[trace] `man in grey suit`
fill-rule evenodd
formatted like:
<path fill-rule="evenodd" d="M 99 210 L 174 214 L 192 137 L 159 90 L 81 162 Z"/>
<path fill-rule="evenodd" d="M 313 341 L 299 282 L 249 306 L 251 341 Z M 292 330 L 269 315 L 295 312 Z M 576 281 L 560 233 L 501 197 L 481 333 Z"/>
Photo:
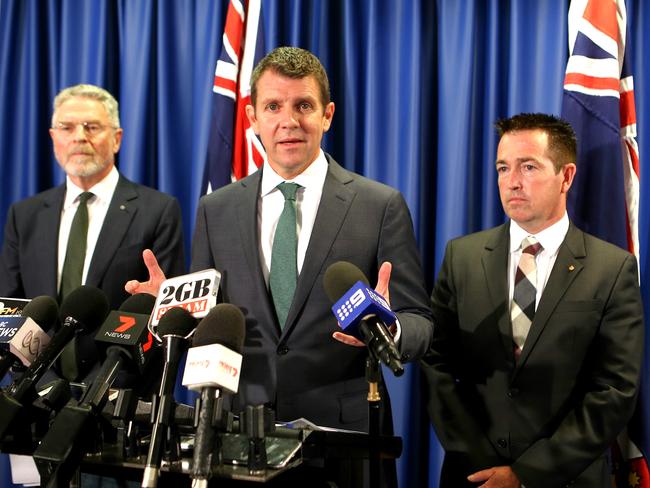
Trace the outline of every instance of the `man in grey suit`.
<path fill-rule="evenodd" d="M 55 99 L 50 132 L 57 161 L 67 175 L 65 183 L 12 205 L 8 213 L 0 262 L 0 296 L 32 298 L 43 294 L 61 298 L 67 293 L 63 281 L 71 289 L 82 284 L 94 285 L 106 292 L 111 308 L 117 309 L 128 296 L 124 289 L 124 281 L 134 277 L 146 278 L 148 274 L 141 257 L 144 249 L 154 249 L 165 272 L 179 275 L 185 270 L 180 209 L 176 198 L 132 182 L 119 174 L 115 166 L 115 155 L 119 150 L 123 132 L 120 124 L 117 101 L 104 89 L 91 85 L 76 85 L 62 90 Z M 81 198 L 86 193 L 87 232 L 86 238 L 70 237 Z M 63 276 L 70 246 L 83 241 L 77 276 L 65 280 Z M 91 336 L 79 361 L 85 357 L 89 368 L 95 359 L 90 351 L 94 343 Z M 84 368 L 80 368 L 69 380 L 83 377 Z"/>
<path fill-rule="evenodd" d="M 324 426 L 361 430 L 368 429 L 367 384 L 364 375 L 365 345 L 339 330 L 323 285 L 323 275 L 331 264 L 343 260 L 353 263 L 370 279 L 380 276 L 377 289 L 388 298 L 399 319 L 399 348 L 404 360 L 421 356 L 430 342 L 432 331 L 429 302 L 425 289 L 410 213 L 400 192 L 345 170 L 319 148 L 323 135 L 330 127 L 334 113 L 326 73 L 316 57 L 303 49 L 282 47 L 271 52 L 256 66 L 252 78 L 251 104 L 246 112 L 256 133 L 260 135 L 267 157 L 260 171 L 202 198 L 199 206 L 192 250 L 192 270 L 216 267 L 223 275 L 221 292 L 224 301 L 240 306 L 246 315 L 246 338 L 239 390 L 232 407 L 237 410 L 247 405 L 270 404 L 275 408 L 278 418 L 285 421 L 303 417 Z M 286 202 L 278 186 L 287 182 L 299 185 L 295 198 L 297 226 L 293 231 L 297 238 L 295 289 L 284 312 L 278 311 L 273 289 L 275 234 Z M 155 258 L 147 256 L 152 275 L 150 283 L 127 283 L 130 292 L 147 290 L 155 293 L 162 277 L 155 267 Z"/>
<path fill-rule="evenodd" d="M 627 423 L 634 409 L 642 354 L 643 320 L 636 258 L 621 249 L 580 231 L 568 219 L 565 200 L 576 171 L 576 144 L 574 131 L 565 121 L 543 114 L 522 114 L 496 123 L 500 136 L 496 164 L 501 202 L 510 221 L 504 225 L 450 241 L 432 297 L 435 327 L 433 345 L 421 363 L 430 387 L 428 408 L 436 433 L 446 451 L 440 487 L 482 486 L 487 487 L 610 487 L 611 483 L 606 451 Z"/>

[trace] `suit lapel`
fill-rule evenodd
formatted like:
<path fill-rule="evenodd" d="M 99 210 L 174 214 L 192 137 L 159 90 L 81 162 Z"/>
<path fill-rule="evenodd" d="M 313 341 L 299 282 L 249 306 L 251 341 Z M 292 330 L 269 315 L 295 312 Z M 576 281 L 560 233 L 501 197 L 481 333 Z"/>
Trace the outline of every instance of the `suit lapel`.
<path fill-rule="evenodd" d="M 586 255 L 583 233 L 571 223 L 564 241 L 560 246 L 557 257 L 547 283 L 544 289 L 520 358 L 517 369 L 524 365 L 527 359 L 544 329 L 552 313 L 570 286 L 583 268 L 582 260 Z"/>
<path fill-rule="evenodd" d="M 513 350 L 513 343 L 509 311 L 508 288 L 508 279 L 507 275 L 509 247 L 509 224 L 502 224 L 496 231 L 490 240 L 486 243 L 482 258 L 483 269 L 486 286 L 491 302 L 491 308 L 494 312 L 497 319 L 498 332 L 507 358 L 514 361 Z"/>
<path fill-rule="evenodd" d="M 58 187 L 52 192 L 45 196 L 43 204 L 42 218 L 38 221 L 39 233 L 44 243 L 51 243 L 51 245 L 45 245 L 41 247 L 41 251 L 37 257 L 39 271 L 48 280 L 46 293 L 54 297 L 58 296 L 57 284 L 58 266 L 58 241 L 62 207 L 65 197 L 65 184 Z"/>
<path fill-rule="evenodd" d="M 329 164 L 328 172 L 324 185 L 320 202 L 303 264 L 297 284 L 296 290 L 283 333 L 284 336 L 293 329 L 295 321 L 298 316 L 314 286 L 328 254 L 337 236 L 356 193 L 346 185 L 353 180 L 351 175 L 340 167 L 331 157 L 327 156 Z"/>
<path fill-rule="evenodd" d="M 257 223 L 258 213 L 258 198 L 263 172 L 261 168 L 249 177 L 239 182 L 241 188 L 236 205 L 237 222 L 241 243 L 241 247 L 246 259 L 250 271 L 248 279 L 252 281 L 259 292 L 256 296 L 265 297 L 263 306 L 265 317 L 265 322 L 275 325 L 274 330 L 279 338 L 280 331 L 271 298 L 264 278 L 259 248 L 260 242 Z M 247 279 L 242 276 L 235 279 Z"/>
<path fill-rule="evenodd" d="M 86 281 L 88 285 L 99 286 L 118 248 L 129 228 L 131 223 L 139 209 L 135 185 L 120 175 L 114 194 L 111 201 L 97 241 L 96 250 L 93 254 Z"/>

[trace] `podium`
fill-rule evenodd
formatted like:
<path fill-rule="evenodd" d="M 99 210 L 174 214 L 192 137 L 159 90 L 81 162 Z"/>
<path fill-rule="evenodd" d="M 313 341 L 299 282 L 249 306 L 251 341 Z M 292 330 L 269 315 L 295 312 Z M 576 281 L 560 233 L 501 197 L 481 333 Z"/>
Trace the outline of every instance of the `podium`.
<path fill-rule="evenodd" d="M 224 463 L 214 467 L 210 486 L 221 487 L 304 487 L 335 486 L 341 488 L 355 488 L 362 486 L 363 478 L 367 476 L 369 454 L 372 448 L 378 450 L 382 460 L 393 460 L 399 457 L 402 451 L 402 441 L 400 437 L 384 436 L 375 439 L 364 433 L 283 428 L 266 436 L 266 453 L 269 467 L 251 472 L 248 467 L 246 455 L 248 440 L 242 434 L 221 434 Z M 121 459 L 103 453 L 84 456 L 79 472 L 139 482 L 142 478 L 146 456 Z M 179 461 L 172 463 L 163 463 L 158 481 L 158 488 L 189 486 L 189 474 L 191 458 L 191 446 L 187 445 L 182 451 L 183 455 Z"/>

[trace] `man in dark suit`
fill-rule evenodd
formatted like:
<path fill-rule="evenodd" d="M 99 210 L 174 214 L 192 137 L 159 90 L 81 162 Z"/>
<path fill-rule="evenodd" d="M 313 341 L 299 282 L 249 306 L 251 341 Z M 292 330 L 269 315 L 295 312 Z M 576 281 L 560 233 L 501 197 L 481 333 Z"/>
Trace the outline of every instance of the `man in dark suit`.
<path fill-rule="evenodd" d="M 124 281 L 136 276 L 146 279 L 148 272 L 142 261 L 142 251 L 152 248 L 159 257 L 162 268 L 170 274 L 180 274 L 185 269 L 180 208 L 175 198 L 129 181 L 118 173 L 114 163 L 122 138 L 117 101 L 105 90 L 92 85 L 77 85 L 62 90 L 55 99 L 50 132 L 56 158 L 67 176 L 64 184 L 13 204 L 8 213 L 0 262 L 0 296 L 32 298 L 43 294 L 62 299 L 73 289 L 83 284 L 93 285 L 105 291 L 112 309 L 117 309 L 129 295 L 124 289 Z M 61 373 L 69 380 L 83 380 L 97 363 L 97 354 L 94 341 L 94 330 L 80 335 L 66 347 L 61 357 Z M 83 233 L 79 229 L 79 209 L 83 210 L 85 223 Z"/>
<path fill-rule="evenodd" d="M 142 250 L 149 248 L 154 250 L 164 271 L 171 274 L 183 273 L 184 267 L 181 216 L 178 202 L 173 197 L 127 180 L 115 168 L 115 154 L 119 151 L 123 130 L 120 125 L 117 101 L 106 90 L 90 85 L 76 85 L 62 90 L 55 99 L 50 132 L 57 160 L 67 176 L 65 183 L 12 205 L 7 215 L 0 267 L 0 296 L 31 298 L 40 295 L 60 296 L 61 277 L 66 256 L 69 232 L 78 206 L 80 193 L 89 192 L 93 194 L 87 201 L 88 221 L 87 243 L 81 283 L 99 287 L 106 293 L 112 308 L 117 309 L 128 296 L 124 289 L 124 282 L 135 276 L 146 279 L 147 271 L 142 262 Z"/>
<path fill-rule="evenodd" d="M 623 250 L 580 231 L 569 221 L 566 211 L 566 197 L 575 175 L 576 146 L 574 130 L 564 121 L 544 114 L 522 114 L 496 123 L 500 136 L 496 164 L 501 202 L 511 221 L 498 227 L 450 241 L 432 297 L 435 327 L 433 345 L 421 363 L 430 387 L 428 406 L 433 425 L 446 453 L 441 476 L 441 487 L 483 486 L 488 487 L 611 487 L 606 450 L 625 426 L 634 409 L 642 354 L 643 322 L 636 258 Z"/>
<path fill-rule="evenodd" d="M 344 259 L 356 265 L 370 280 L 379 275 L 378 291 L 388 297 L 399 318 L 399 348 L 405 360 L 423 355 L 432 336 L 430 311 L 409 211 L 403 198 L 398 191 L 345 170 L 319 148 L 323 134 L 330 128 L 334 112 L 326 73 L 315 55 L 299 48 L 278 48 L 266 56 L 256 67 L 251 80 L 251 101 L 246 112 L 256 133 L 260 135 L 267 157 L 261 170 L 201 199 L 192 248 L 192 270 L 214 267 L 223 273 L 221 293 L 224 301 L 240 306 L 246 315 L 246 338 L 240 384 L 233 408 L 265 403 L 273 405 L 280 421 L 303 417 L 325 426 L 362 430 L 368 429 L 367 399 L 368 386 L 364 376 L 365 347 L 353 337 L 340 333 L 323 285 L 323 276 L 329 265 Z M 276 228 L 286 204 L 278 185 L 287 182 L 299 184 L 295 198 L 297 247 L 295 290 L 284 311 L 279 311 L 273 285 Z M 128 283 L 127 288 L 134 293 L 147 288 L 156 293 L 162 275 L 155 269 L 155 260 L 149 254 L 152 283 Z"/>

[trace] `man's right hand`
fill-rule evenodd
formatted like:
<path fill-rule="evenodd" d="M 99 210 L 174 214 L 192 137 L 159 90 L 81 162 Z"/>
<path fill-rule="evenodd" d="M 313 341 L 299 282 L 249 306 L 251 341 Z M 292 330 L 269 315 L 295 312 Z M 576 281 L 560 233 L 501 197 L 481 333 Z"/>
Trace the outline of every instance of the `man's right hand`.
<path fill-rule="evenodd" d="M 151 250 L 145 249 L 142 254 L 145 265 L 147 267 L 149 274 L 149 280 L 145 282 L 140 282 L 136 280 L 128 281 L 125 285 L 125 289 L 129 294 L 146 293 L 157 296 L 161 284 L 166 278 L 162 270 L 159 265 L 155 256 Z"/>

